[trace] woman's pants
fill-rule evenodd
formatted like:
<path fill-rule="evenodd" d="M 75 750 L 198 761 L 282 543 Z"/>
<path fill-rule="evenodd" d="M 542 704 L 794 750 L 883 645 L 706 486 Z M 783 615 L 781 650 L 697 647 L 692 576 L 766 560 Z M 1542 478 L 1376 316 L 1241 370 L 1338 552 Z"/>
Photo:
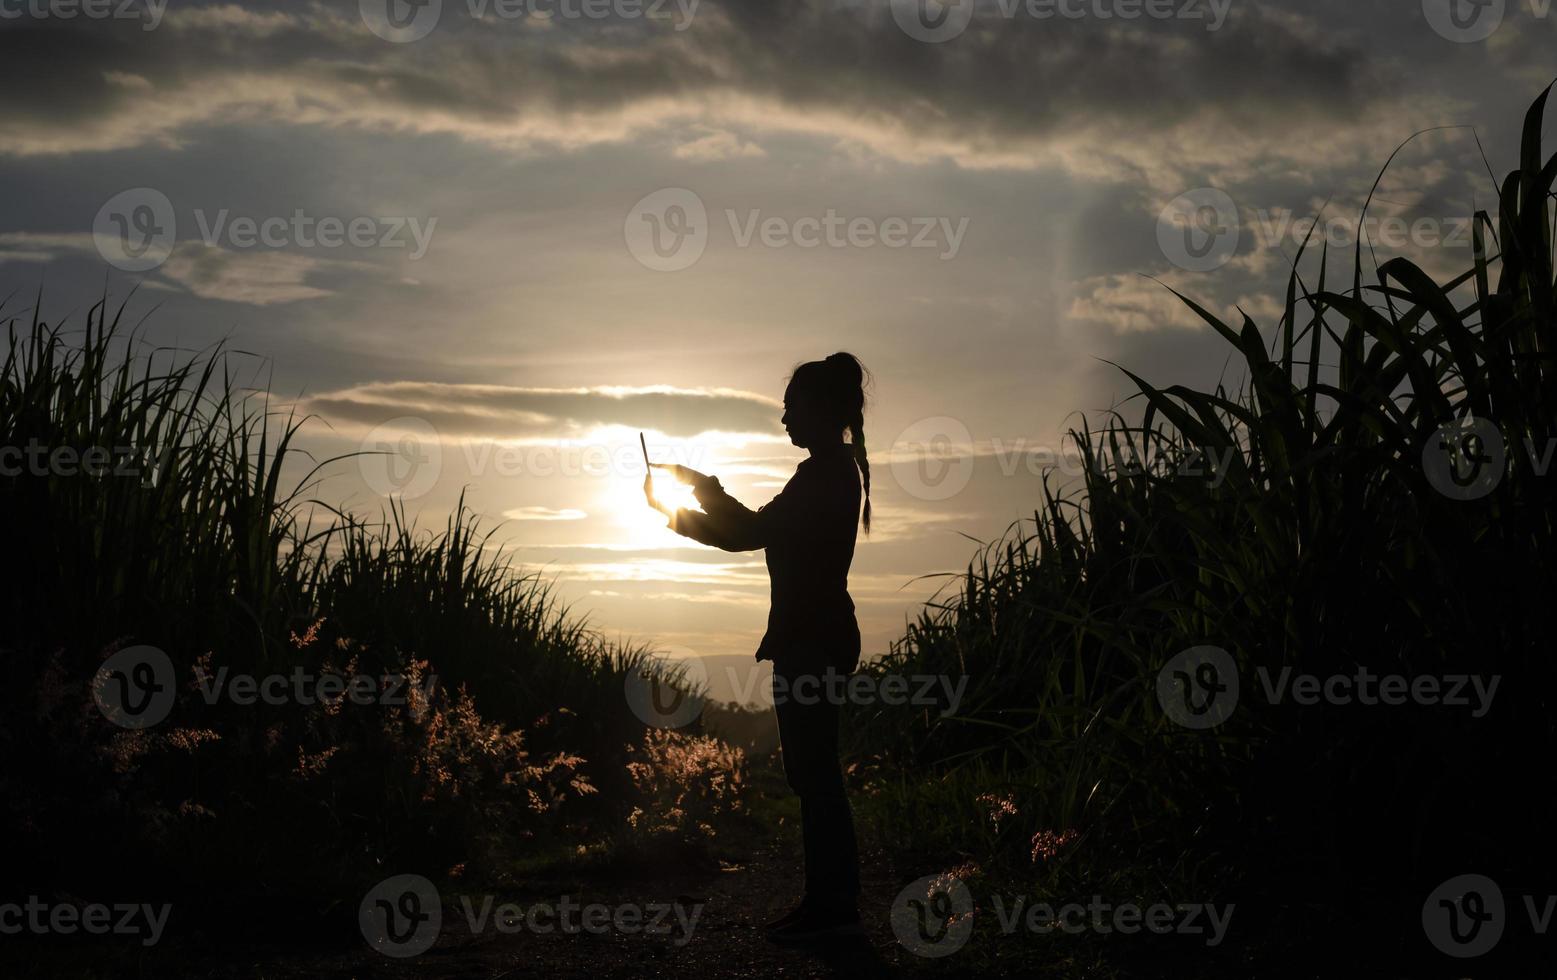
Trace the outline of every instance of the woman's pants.
<path fill-rule="evenodd" d="M 774 699 L 787 782 L 801 800 L 806 894 L 808 902 L 853 909 L 859 892 L 858 854 L 851 811 L 847 800 L 839 760 L 839 697 L 844 685 L 820 683 L 824 678 L 793 673 L 775 666 Z"/>

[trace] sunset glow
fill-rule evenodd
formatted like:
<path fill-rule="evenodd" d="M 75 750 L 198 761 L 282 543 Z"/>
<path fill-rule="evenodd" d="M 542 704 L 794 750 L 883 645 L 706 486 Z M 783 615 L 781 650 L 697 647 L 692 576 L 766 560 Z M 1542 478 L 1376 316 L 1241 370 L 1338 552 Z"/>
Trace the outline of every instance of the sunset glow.
<path fill-rule="evenodd" d="M 1 67 L 30 101 L 7 101 L 0 261 L 9 296 L 45 292 L 48 320 L 103 290 L 157 304 L 145 342 L 198 349 L 222 341 L 245 354 L 246 383 L 312 419 L 295 444 L 318 461 L 377 447 L 407 454 L 396 471 L 354 458 L 325 467 L 322 499 L 372 518 L 396 501 L 425 528 L 440 526 L 462 499 L 527 566 L 555 572 L 559 593 L 576 601 L 596 591 L 602 552 L 702 598 L 674 642 L 713 655 L 748 649 L 761 582 L 713 593 L 725 556 L 675 536 L 642 500 L 641 430 L 655 459 L 710 472 L 750 508 L 772 499 L 803 458 L 779 425 L 786 379 L 798 362 L 852 349 L 876 375 L 864 421 L 881 531 L 859 547 L 854 574 L 877 585 L 859 605 L 867 647 L 882 651 L 944 572 L 964 566 L 966 540 L 995 538 L 1042 493 L 1039 455 L 1063 444 L 1065 430 L 1132 396 L 1115 363 L 1184 384 L 1215 384 L 1226 360 L 1215 336 L 1164 287 L 1192 293 L 1212 311 L 1270 318 L 1306 219 L 1344 240 L 1387 154 L 1418 131 L 1473 120 L 1494 172 L 1512 163 L 1521 114 L 1492 96 L 1540 82 L 1551 23 L 1506 27 L 1483 46 L 1447 39 L 1422 12 L 1330 0 L 1302 5 L 1197 3 L 1199 18 L 990 17 L 990 4 L 944 5 L 956 38 L 919 38 L 887 1 L 802 6 L 782 19 L 762 4 L 677 4 L 670 20 L 473 16 L 463 4 L 402 4 L 415 30 L 364 18 L 372 4 L 171 3 L 156 20 L 7 19 Z M 1470 130 L 1449 127 L 1412 140 L 1384 176 L 1370 213 L 1412 231 L 1389 248 L 1438 273 L 1459 268 L 1469 251 L 1446 221 L 1487 206 L 1486 169 Z M 1202 189 L 1236 201 L 1242 230 L 1214 273 L 1177 253 L 1172 207 Z M 655 633 L 667 612 L 630 583 L 588 603 L 593 622 L 624 634 Z M 666 503 L 693 505 L 687 489 L 657 480 Z M 120 228 L 156 238 L 124 252 Z M 1436 227 L 1447 247 L 1417 240 L 1415 229 Z M 1400 46 L 1386 54 L 1365 40 L 1381 35 Z M 300 480 L 312 465 L 300 456 L 286 471 Z"/>

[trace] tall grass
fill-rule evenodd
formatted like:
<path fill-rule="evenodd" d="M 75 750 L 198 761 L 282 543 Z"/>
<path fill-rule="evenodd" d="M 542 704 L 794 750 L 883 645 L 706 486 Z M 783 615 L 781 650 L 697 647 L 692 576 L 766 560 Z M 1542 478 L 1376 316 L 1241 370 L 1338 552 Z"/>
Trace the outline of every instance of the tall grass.
<path fill-rule="evenodd" d="M 522 850 L 643 837 L 626 822 L 629 814 L 655 805 L 629 761 L 645 732 L 623 696 L 626 674 L 648 666 L 647 647 L 607 643 L 557 601 L 546 581 L 513 570 L 462 503 L 438 534 L 419 531 L 396 502 L 379 522 L 360 519 L 315 500 L 319 477 L 340 460 L 308 461 L 301 478 L 289 478 L 302 419 L 270 412 L 265 392 L 244 390 L 226 351 L 147 350 L 102 302 L 89 310 L 81 334 L 10 318 L 0 401 L 0 445 L 47 456 L 10 456 L 0 486 L 11 572 L 3 596 L 0 703 L 0 834 L 13 843 L 7 886 L 82 889 L 149 881 L 166 890 L 278 892 L 336 901 L 360 880 L 395 868 L 436 873 L 465 862 L 491 864 Z M 194 687 L 198 678 L 216 672 L 289 675 L 299 666 L 310 673 L 435 676 L 430 703 L 404 706 L 206 703 Z M 137 643 L 156 646 L 174 662 L 179 698 L 167 721 L 142 733 L 115 728 L 93 704 L 89 681 L 108 654 Z"/>
<path fill-rule="evenodd" d="M 1035 516 L 975 557 L 955 587 L 925 609 L 877 670 L 969 676 L 968 692 L 957 714 L 886 708 L 857 713 L 850 726 L 860 756 L 875 756 L 893 839 L 973 860 L 1004 876 L 1056 872 L 1055 888 L 1125 876 L 1142 888 L 1194 881 L 1200 867 L 1223 865 L 1220 888 L 1310 889 L 1286 897 L 1414 887 L 1448 867 L 1520 874 L 1549 850 L 1545 762 L 1555 747 L 1550 605 L 1557 475 L 1541 472 L 1557 423 L 1551 194 L 1557 163 L 1540 155 L 1545 93 L 1527 112 L 1520 168 L 1501 183 L 1496 212 L 1476 214 L 1474 267 L 1442 284 L 1404 257 L 1371 266 L 1360 247 L 1339 277 L 1324 253 L 1314 282 L 1293 269 L 1274 329 L 1223 320 L 1189 298 L 1181 299 L 1234 350 L 1246 376 L 1240 391 L 1161 388 L 1126 370 L 1139 392 L 1139 413 L 1070 433 L 1085 470 L 1077 488 L 1045 487 Z M 1464 673 L 1503 676 L 1491 713 L 1476 720 L 1466 708 L 1268 704 L 1255 671 L 1354 675 L 1358 668 L 1410 677 Z M 1175 653 L 1203 643 L 1224 648 L 1235 658 L 1244 690 L 1234 717 L 1213 731 L 1186 731 L 1165 717 L 1155 695 L 1156 674 Z M 1508 465 L 1494 491 L 1478 500 L 1452 500 L 1429 483 L 1422 456 L 1440 427 L 1467 414 L 1495 422 L 1508 449 Z M 1035 836 L 1079 832 L 1054 858 L 1034 858 Z M 1008 800 L 1016 814 L 990 820 L 995 800 Z"/>

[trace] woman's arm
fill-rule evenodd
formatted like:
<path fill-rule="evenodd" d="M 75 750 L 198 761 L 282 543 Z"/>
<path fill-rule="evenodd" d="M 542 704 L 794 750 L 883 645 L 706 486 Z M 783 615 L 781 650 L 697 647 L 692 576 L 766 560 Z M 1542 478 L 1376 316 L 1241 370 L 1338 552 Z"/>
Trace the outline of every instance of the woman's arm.
<path fill-rule="evenodd" d="M 645 493 L 651 505 L 667 515 L 671 529 L 698 542 L 732 552 L 758 550 L 766 547 L 780 523 L 779 518 L 785 509 L 782 492 L 760 510 L 752 511 L 727 493 L 716 478 L 684 467 L 674 467 L 673 471 L 678 479 L 691 484 L 694 495 L 703 508 L 702 512 L 682 508 L 674 511 L 660 504 L 652 494 L 652 479 L 646 478 Z"/>
<path fill-rule="evenodd" d="M 758 550 L 767 546 L 777 512 L 773 509 L 779 498 L 757 511 L 752 511 L 726 492 L 716 477 L 704 476 L 692 483 L 694 496 L 703 509 L 702 513 L 683 508 L 670 515 L 672 529 L 699 542 L 731 552 Z"/>

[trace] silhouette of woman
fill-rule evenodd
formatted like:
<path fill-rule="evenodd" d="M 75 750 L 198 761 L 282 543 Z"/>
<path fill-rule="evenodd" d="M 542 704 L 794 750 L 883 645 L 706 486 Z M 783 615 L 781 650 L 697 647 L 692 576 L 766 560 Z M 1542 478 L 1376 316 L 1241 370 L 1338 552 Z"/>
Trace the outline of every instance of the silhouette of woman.
<path fill-rule="evenodd" d="M 797 942 L 858 932 L 859 869 L 853 822 L 839 763 L 839 719 L 843 679 L 857 667 L 862 646 L 847 582 L 864 495 L 863 525 L 870 532 L 870 474 L 863 431 L 865 371 L 856 357 L 842 352 L 798 366 L 785 389 L 783 423 L 793 444 L 810 452 L 778 496 L 754 512 L 726 493 L 716 478 L 685 467 L 655 464 L 691 486 L 702 511 L 666 508 L 654 496 L 651 477 L 643 485 L 649 504 L 669 516 L 671 529 L 703 544 L 734 552 L 765 549 L 771 587 L 771 613 L 755 658 L 774 661 L 773 691 L 786 779 L 801 801 L 805 876 L 805 895 L 793 910 L 768 925 L 768 936 L 776 942 Z"/>

